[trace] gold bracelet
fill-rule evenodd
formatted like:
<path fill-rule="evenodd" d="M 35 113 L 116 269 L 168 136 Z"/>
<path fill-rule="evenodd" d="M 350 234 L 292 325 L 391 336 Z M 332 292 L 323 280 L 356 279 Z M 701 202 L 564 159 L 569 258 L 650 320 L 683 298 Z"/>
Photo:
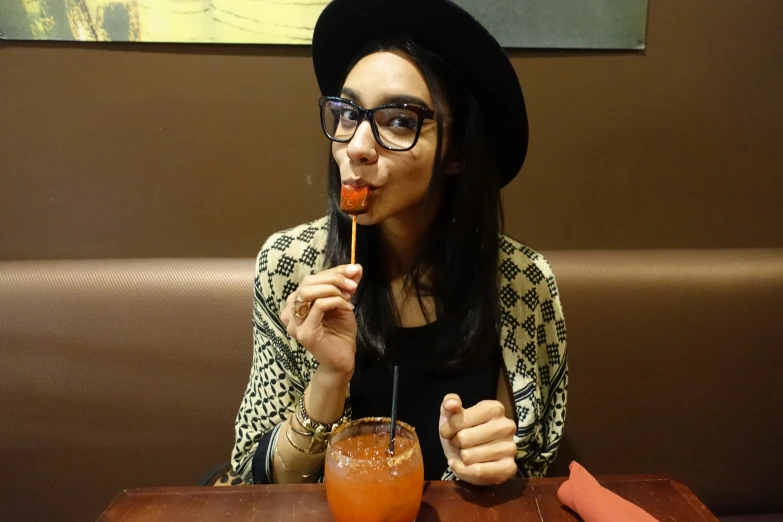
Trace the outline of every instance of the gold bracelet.
<path fill-rule="evenodd" d="M 297 408 L 293 416 L 302 428 L 307 434 L 302 433 L 295 429 L 294 431 L 303 436 L 310 436 L 310 444 L 305 452 L 309 454 L 315 454 L 323 452 L 326 448 L 328 444 L 328 440 L 332 432 L 339 426 L 350 420 L 352 413 L 350 399 L 346 398 L 342 416 L 336 421 L 332 423 L 321 423 L 313 421 L 306 412 L 304 402 L 305 395 L 301 394 L 299 398 Z"/>
<path fill-rule="evenodd" d="M 309 479 L 311 477 L 316 473 L 315 471 L 308 474 L 302 474 L 288 469 L 283 460 L 281 455 L 280 455 L 276 444 L 274 453 L 277 459 L 286 473 L 292 474 L 300 476 L 305 479 Z"/>
<path fill-rule="evenodd" d="M 308 449 L 301 448 L 294 442 L 290 436 L 291 423 L 290 422 L 285 432 L 286 437 L 288 441 L 295 449 L 301 453 L 311 455 L 316 455 L 325 452 L 326 446 L 322 449 L 318 451 L 310 451 L 313 445 L 311 440 L 311 444 L 308 447 Z"/>
<path fill-rule="evenodd" d="M 302 429 L 305 429 L 301 422 L 299 422 L 299 416 L 298 418 L 295 413 L 288 421 L 288 425 L 289 429 L 298 435 L 309 438 L 313 436 L 313 431 L 299 431 L 294 425 L 294 418 L 298 422 Z"/>
<path fill-rule="evenodd" d="M 308 437 L 308 438 L 313 436 L 312 432 L 299 431 L 296 427 L 295 428 L 292 421 L 289 421 L 289 429 L 290 429 L 295 433 L 304 437 Z"/>

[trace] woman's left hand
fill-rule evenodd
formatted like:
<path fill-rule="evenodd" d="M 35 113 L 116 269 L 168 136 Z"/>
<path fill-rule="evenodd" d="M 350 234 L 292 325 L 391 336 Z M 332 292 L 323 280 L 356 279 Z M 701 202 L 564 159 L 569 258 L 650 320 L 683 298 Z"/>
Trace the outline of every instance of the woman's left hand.
<path fill-rule="evenodd" d="M 515 460 L 517 447 L 513 437 L 516 431 L 516 423 L 505 416 L 505 408 L 500 401 L 483 401 L 468 409 L 463 409 L 460 397 L 455 394 L 447 394 L 442 403 L 439 422 L 441 442 L 450 467 L 457 478 L 476 485 L 489 485 L 502 483 L 511 478 L 518 472 Z"/>

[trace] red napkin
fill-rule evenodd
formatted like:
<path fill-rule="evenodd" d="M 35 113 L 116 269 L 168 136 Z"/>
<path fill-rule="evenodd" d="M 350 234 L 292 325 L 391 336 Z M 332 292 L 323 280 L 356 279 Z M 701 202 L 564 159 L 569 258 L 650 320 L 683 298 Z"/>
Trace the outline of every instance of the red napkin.
<path fill-rule="evenodd" d="M 659 522 L 644 510 L 603 487 L 596 480 L 584 467 L 574 461 L 570 465 L 570 476 L 561 486 L 558 491 L 558 497 L 567 506 L 578 513 L 585 522 Z"/>

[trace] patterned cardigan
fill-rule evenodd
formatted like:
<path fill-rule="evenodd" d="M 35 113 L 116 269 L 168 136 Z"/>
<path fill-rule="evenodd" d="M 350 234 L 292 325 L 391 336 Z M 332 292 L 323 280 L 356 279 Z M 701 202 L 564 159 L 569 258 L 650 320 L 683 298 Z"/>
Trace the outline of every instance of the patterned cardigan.
<path fill-rule="evenodd" d="M 555 278 L 548 263 L 541 255 L 502 234 L 499 243 L 499 292 L 501 312 L 501 339 L 503 362 L 512 388 L 517 424 L 516 436 L 518 469 L 524 477 L 542 477 L 556 455 L 562 436 L 565 418 L 568 379 L 565 324 Z M 324 269 L 328 219 L 322 219 L 274 234 L 267 240 L 258 254 L 255 278 L 252 367 L 247 388 L 236 419 L 232 467 L 245 483 L 253 483 L 253 465 L 263 461 L 265 469 L 256 471 L 255 475 L 271 478 L 272 452 L 280 426 L 294 411 L 299 395 L 303 393 L 318 365 L 310 353 L 289 336 L 279 318 L 289 294 L 295 291 L 304 277 Z M 445 470 L 443 479 L 454 478 L 451 470 Z M 263 451 L 262 460 L 253 457 L 258 451 Z"/>

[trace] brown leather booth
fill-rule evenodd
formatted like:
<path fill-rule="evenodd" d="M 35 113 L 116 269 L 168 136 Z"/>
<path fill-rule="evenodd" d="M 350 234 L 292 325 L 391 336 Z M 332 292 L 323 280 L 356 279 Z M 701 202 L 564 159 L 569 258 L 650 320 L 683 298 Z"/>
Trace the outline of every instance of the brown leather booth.
<path fill-rule="evenodd" d="M 116 492 L 130 486 L 195 485 L 212 466 L 228 461 L 233 439 L 233 421 L 248 377 L 251 359 L 252 259 L 158 259 L 144 260 L 0 262 L 0 520 L 94 520 Z M 560 251 L 547 253 L 559 281 L 568 330 L 571 380 L 566 435 L 554 474 L 564 474 L 570 459 L 577 459 L 595 474 L 664 472 L 682 480 L 718 515 L 783 512 L 781 381 L 783 366 L 783 249 L 772 250 Z M 783 520 L 776 515 L 757 520 Z"/>

